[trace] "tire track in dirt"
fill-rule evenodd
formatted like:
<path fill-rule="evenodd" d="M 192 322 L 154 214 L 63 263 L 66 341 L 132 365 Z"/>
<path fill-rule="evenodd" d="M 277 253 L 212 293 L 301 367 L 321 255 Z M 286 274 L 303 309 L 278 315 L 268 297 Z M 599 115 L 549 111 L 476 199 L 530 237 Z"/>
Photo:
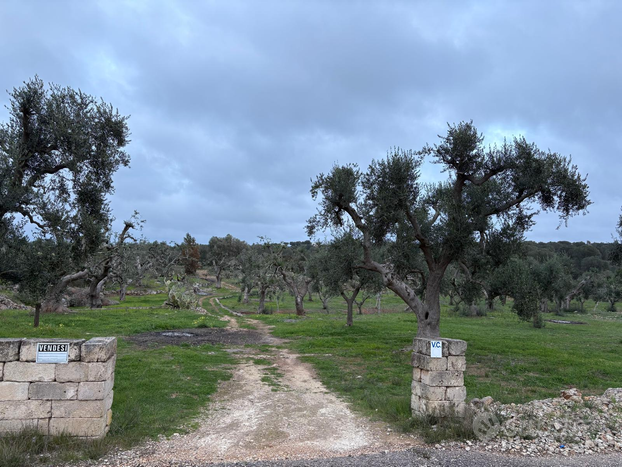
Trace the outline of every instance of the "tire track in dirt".
<path fill-rule="evenodd" d="M 269 339 L 272 349 L 246 347 L 238 350 L 240 362 L 235 368 L 231 379 L 221 385 L 209 406 L 197 421 L 198 429 L 191 433 L 156 442 L 150 442 L 135 449 L 106 458 L 103 465 L 130 466 L 167 466 L 178 463 L 251 461 L 255 460 L 300 459 L 354 455 L 384 451 L 405 449 L 422 444 L 411 436 L 396 434 L 384 423 L 371 421 L 351 411 L 346 403 L 328 391 L 318 379 L 311 365 L 303 362 L 290 350 L 274 347 L 286 342 L 271 335 L 269 326 L 257 320 L 246 320 Z M 235 317 L 225 315 L 231 329 L 240 329 Z M 213 297 L 209 303 L 216 308 Z"/>

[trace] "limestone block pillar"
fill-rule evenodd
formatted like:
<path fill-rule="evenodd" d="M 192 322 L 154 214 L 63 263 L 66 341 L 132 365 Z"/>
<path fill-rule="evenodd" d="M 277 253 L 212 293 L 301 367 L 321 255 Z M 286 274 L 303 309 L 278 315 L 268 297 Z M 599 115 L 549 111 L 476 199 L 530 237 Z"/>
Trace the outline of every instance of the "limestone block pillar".
<path fill-rule="evenodd" d="M 411 404 L 413 416 L 421 416 L 430 415 L 442 418 L 451 416 L 464 417 L 466 409 L 466 389 L 464 385 L 464 372 L 466 368 L 466 354 L 467 343 L 461 340 L 442 338 L 433 339 L 425 338 L 415 338 L 413 342 L 413 353 L 412 357 L 413 373 Z M 436 343 L 436 352 L 440 352 L 440 356 L 433 356 L 432 347 L 432 342 L 441 343 L 440 348 Z"/>
<path fill-rule="evenodd" d="M 46 435 L 66 435 L 85 438 L 103 438 L 108 431 L 111 424 L 114 377 L 116 358 L 116 337 L 98 337 L 85 341 L 81 339 L 0 339 L 0 435 L 29 428 L 37 430 Z M 68 343 L 66 363 L 51 363 L 37 362 L 37 347 L 38 343 Z"/>

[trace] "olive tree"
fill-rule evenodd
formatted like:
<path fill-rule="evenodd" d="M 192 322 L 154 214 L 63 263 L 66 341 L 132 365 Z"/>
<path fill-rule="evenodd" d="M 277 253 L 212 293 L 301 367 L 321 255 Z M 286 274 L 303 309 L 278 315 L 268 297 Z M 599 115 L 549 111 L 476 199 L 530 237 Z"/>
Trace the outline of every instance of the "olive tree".
<path fill-rule="evenodd" d="M 0 250 L 11 265 L 1 272 L 4 277 L 19 284 L 21 293 L 40 310 L 42 300 L 51 291 L 88 276 L 83 265 L 106 243 L 112 217 L 107 198 L 113 191 L 112 175 L 121 167 L 129 165 L 130 158 L 123 149 L 128 143 L 127 117 L 122 116 L 110 105 L 81 91 L 50 84 L 47 88 L 41 79 L 35 77 L 9 93 L 9 121 L 0 124 Z M 31 239 L 25 238 L 23 227 L 30 224 Z"/>
<path fill-rule="evenodd" d="M 120 166 L 129 166 L 130 158 L 123 149 L 128 143 L 127 117 L 122 116 L 110 105 L 80 91 L 53 85 L 46 88 L 42 80 L 36 77 L 10 92 L 9 121 L 0 125 L 0 221 L 7 222 L 10 216 L 17 216 L 27 220 L 33 227 L 47 233 L 77 224 L 82 235 L 99 226 L 108 226 L 110 214 L 106 197 L 113 192 L 112 176 Z"/>
<path fill-rule="evenodd" d="M 119 301 L 124 301 L 126 297 L 128 287 L 133 284 L 140 285 L 142 281 L 153 269 L 153 261 L 149 254 L 149 243 L 142 239 L 134 243 L 125 243 L 120 246 L 116 259 L 114 261 L 112 270 L 110 276 L 112 282 L 118 285 L 119 289 Z"/>
<path fill-rule="evenodd" d="M 199 268 L 200 258 L 199 246 L 194 237 L 187 233 L 181 245 L 181 262 L 184 267 L 184 271 L 186 275 L 194 275 Z"/>
<path fill-rule="evenodd" d="M 283 282 L 294 297 L 295 305 L 296 315 L 301 316 L 305 315 L 303 300 L 309 291 L 309 287 L 313 279 L 310 272 L 309 263 L 310 250 L 301 245 L 290 246 L 283 243 L 279 244 L 271 244 L 270 246 L 272 263 L 275 268 L 275 272 L 281 276 Z"/>
<path fill-rule="evenodd" d="M 585 179 L 568 159 L 556 153 L 541 150 L 521 136 L 499 145 L 484 146 L 484 138 L 470 121 L 448 126 L 447 136 L 440 137 L 440 143 L 415 152 L 394 148 L 385 159 L 372 162 L 365 173 L 355 165 L 336 166 L 327 174 L 321 174 L 313 181 L 311 192 L 314 199 L 319 199 L 319 211 L 308 223 L 308 231 L 311 236 L 316 230 L 342 226 L 347 216 L 360 232 L 364 256 L 360 266 L 381 275 L 384 285 L 397 294 L 418 317 L 418 337 L 438 337 L 440 333 L 440 290 L 445 272 L 450 264 L 461 259 L 468 250 L 478 246 L 485 249 L 489 236 L 507 225 L 514 225 L 523 233 L 533 225 L 534 205 L 545 211 L 557 211 L 563 221 L 582 211 L 590 204 Z M 417 251 L 421 254 L 423 267 L 419 272 L 425 283 L 423 294 L 418 295 L 393 263 L 376 261 L 372 256 L 373 246 L 392 238 L 404 252 Z M 447 176 L 446 181 L 424 184 L 420 179 L 420 167 L 427 156 L 440 165 Z"/>
<path fill-rule="evenodd" d="M 382 284 L 376 274 L 358 266 L 363 256 L 363 251 L 359 242 L 351 233 L 347 232 L 335 238 L 316 253 L 311 260 L 315 265 L 317 273 L 317 280 L 323 284 L 329 294 L 334 295 L 340 295 L 347 304 L 346 326 L 353 326 L 353 307 L 355 303 L 361 308 L 366 299 L 382 290 Z M 365 300 L 356 301 L 360 294 L 365 295 Z"/>
<path fill-rule="evenodd" d="M 252 289 L 257 288 L 259 299 L 257 312 L 262 314 L 266 312 L 265 304 L 266 298 L 270 290 L 280 281 L 272 258 L 270 241 L 262 238 L 262 242 L 258 244 L 254 244 L 242 251 L 238 258 L 238 262 L 241 275 L 241 283 L 244 289 L 245 298 L 245 303 L 247 303 L 246 298 Z"/>
<path fill-rule="evenodd" d="M 248 245 L 243 241 L 229 234 L 224 237 L 212 237 L 209 241 L 208 245 L 203 249 L 203 261 L 213 267 L 214 272 L 216 279 L 216 288 L 221 288 L 222 275 L 225 270 L 232 270 L 237 258 L 240 254 Z"/>

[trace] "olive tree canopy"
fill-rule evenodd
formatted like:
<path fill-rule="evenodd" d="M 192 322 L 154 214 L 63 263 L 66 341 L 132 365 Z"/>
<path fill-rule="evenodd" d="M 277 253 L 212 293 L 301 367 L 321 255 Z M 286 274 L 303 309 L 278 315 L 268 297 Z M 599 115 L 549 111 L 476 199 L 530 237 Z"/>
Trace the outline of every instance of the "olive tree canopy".
<path fill-rule="evenodd" d="M 484 138 L 470 121 L 456 125 L 449 125 L 447 135 L 440 137 L 440 143 L 417 152 L 393 149 L 384 160 L 373 161 L 365 173 L 355 165 L 335 166 L 329 174 L 320 174 L 312 184 L 311 195 L 320 202 L 318 213 L 308 221 L 308 231 L 311 236 L 317 230 L 343 226 L 348 217 L 361 233 L 364 256 L 360 266 L 381 274 L 384 284 L 406 302 L 418 317 L 418 337 L 439 337 L 441 282 L 448 265 L 461 259 L 474 248 L 486 249 L 490 235 L 523 234 L 532 226 L 536 206 L 545 211 L 557 211 L 563 221 L 587 208 L 590 203 L 585 179 L 569 159 L 556 153 L 541 150 L 521 136 L 497 146 L 484 146 Z M 420 297 L 405 278 L 409 272 L 396 266 L 397 261 L 378 262 L 372 258 L 372 245 L 389 240 L 395 243 L 394 251 L 409 254 L 417 250 L 423 259 L 419 273 L 426 280 Z M 424 184 L 420 179 L 420 167 L 427 156 L 441 166 L 448 176 L 444 182 Z"/>
<path fill-rule="evenodd" d="M 112 218 L 107 197 L 113 190 L 112 176 L 120 167 L 129 165 L 130 158 L 123 149 L 129 142 L 128 117 L 122 116 L 110 105 L 80 91 L 51 84 L 46 87 L 41 79 L 36 77 L 10 92 L 9 121 L 0 123 L 0 259 L 10 261 L 11 265 L 0 271 L 4 278 L 20 283 L 22 291 L 30 296 L 33 303 L 40 302 L 52 285 L 84 278 L 84 271 L 76 274 L 109 238 Z M 29 223 L 35 242 L 25 238 L 23 227 Z"/>
<path fill-rule="evenodd" d="M 9 121 L 0 125 L 0 221 L 7 231 L 11 216 L 19 215 L 42 231 L 48 233 L 58 229 L 68 230 L 73 223 L 81 235 L 109 224 L 110 214 L 106 196 L 113 192 L 112 175 L 121 166 L 128 166 L 130 159 L 123 149 L 128 143 L 127 117 L 122 116 L 110 105 L 80 91 L 51 84 L 46 88 L 42 80 L 36 77 L 10 92 Z"/>

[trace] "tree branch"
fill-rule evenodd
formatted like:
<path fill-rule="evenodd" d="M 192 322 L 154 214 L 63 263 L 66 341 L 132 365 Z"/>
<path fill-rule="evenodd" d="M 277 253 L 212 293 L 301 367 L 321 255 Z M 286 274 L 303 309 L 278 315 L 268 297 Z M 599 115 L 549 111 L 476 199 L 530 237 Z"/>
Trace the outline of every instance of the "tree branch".
<path fill-rule="evenodd" d="M 46 231 L 47 229 L 48 228 L 44 225 L 35 220 L 34 218 L 29 212 L 22 208 L 15 210 L 20 214 L 28 218 L 30 222 L 40 228 L 41 230 Z"/>
<path fill-rule="evenodd" d="M 417 220 L 410 210 L 407 210 L 406 213 L 408 219 L 415 232 L 415 237 L 419 242 L 419 247 L 423 253 L 427 264 L 430 270 L 434 269 L 436 265 L 434 259 L 431 248 L 429 242 L 427 238 L 423 236 L 419 224 Z"/>
<path fill-rule="evenodd" d="M 48 175 L 56 174 L 62 170 L 70 168 L 68 164 L 59 164 L 53 167 L 45 169 L 41 169 L 31 176 L 26 183 L 26 187 L 30 188 L 34 186 L 43 176 Z"/>
<path fill-rule="evenodd" d="M 481 186 L 487 181 L 494 176 L 506 170 L 508 168 L 502 165 L 501 166 L 494 168 L 487 172 L 481 177 L 476 177 L 472 175 L 467 174 L 463 174 L 465 180 L 469 181 L 476 186 Z"/>
<path fill-rule="evenodd" d="M 534 195 L 541 189 L 537 187 L 507 202 L 484 213 L 483 212 L 483 217 L 488 217 L 494 215 L 499 214 L 506 211 L 511 208 L 518 205 L 528 198 Z"/>
<path fill-rule="evenodd" d="M 346 205 L 338 205 L 338 207 L 347 213 L 351 218 L 356 226 L 363 235 L 363 241 L 364 261 L 362 267 L 364 269 L 376 272 L 381 274 L 384 285 L 401 297 L 406 303 L 413 302 L 416 308 L 415 313 L 420 319 L 423 308 L 423 303 L 412 289 L 403 281 L 396 277 L 394 273 L 385 265 L 377 262 L 372 259 L 371 252 L 371 242 L 367 227 L 358 213 L 350 204 Z"/>

